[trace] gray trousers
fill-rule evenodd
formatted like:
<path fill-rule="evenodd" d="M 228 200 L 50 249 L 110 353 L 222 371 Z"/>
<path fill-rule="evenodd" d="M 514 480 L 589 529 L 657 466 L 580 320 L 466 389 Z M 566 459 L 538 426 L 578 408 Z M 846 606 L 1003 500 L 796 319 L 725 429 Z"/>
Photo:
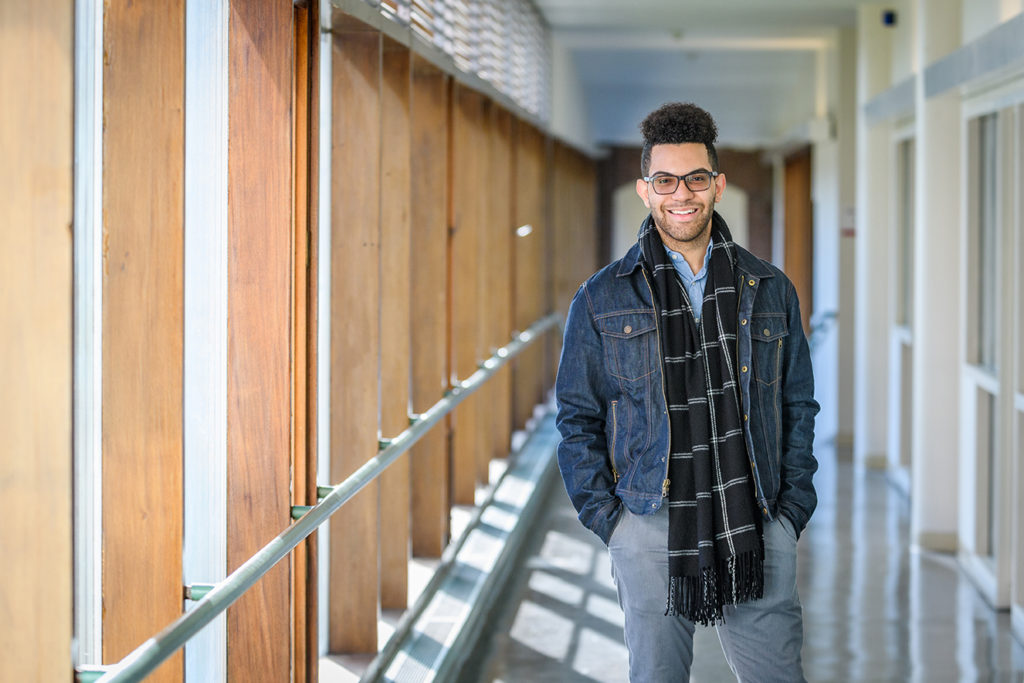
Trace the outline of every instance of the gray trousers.
<path fill-rule="evenodd" d="M 682 618 L 665 616 L 668 590 L 668 506 L 664 505 L 655 515 L 639 516 L 625 510 L 609 541 L 609 553 L 619 601 L 625 615 L 625 642 L 629 651 L 630 683 L 676 683 L 688 681 L 693 655 L 694 623 Z M 724 608 L 724 622 L 716 627 L 727 662 L 740 682 L 775 683 L 803 682 L 801 651 L 803 638 L 802 613 L 796 586 L 796 534 L 791 523 L 783 517 L 764 524 L 765 555 L 765 589 L 763 599 Z"/>

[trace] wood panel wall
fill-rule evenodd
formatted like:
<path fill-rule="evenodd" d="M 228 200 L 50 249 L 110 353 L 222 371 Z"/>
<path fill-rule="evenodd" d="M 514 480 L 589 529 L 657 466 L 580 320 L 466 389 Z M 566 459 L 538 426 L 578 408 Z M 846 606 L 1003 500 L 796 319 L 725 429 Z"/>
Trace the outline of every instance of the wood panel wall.
<path fill-rule="evenodd" d="M 482 291 L 481 242 L 482 224 L 484 220 L 482 197 L 486 190 L 482 174 L 486 161 L 482 136 L 483 98 L 480 94 L 456 83 L 452 88 L 450 139 L 451 146 L 449 224 L 450 278 L 452 317 L 450 334 L 451 358 L 451 385 L 455 385 L 475 372 L 481 355 L 479 332 L 480 304 L 490 293 Z M 473 506 L 478 475 L 478 460 L 480 434 L 478 410 L 480 393 L 476 393 L 463 401 L 452 415 L 452 503 Z"/>
<path fill-rule="evenodd" d="M 292 265 L 294 251 L 293 180 L 293 126 L 294 26 L 290 0 L 231 0 L 229 21 L 228 254 L 228 529 L 227 544 L 228 572 L 232 571 L 290 524 L 292 448 L 293 334 L 294 279 Z M 231 680 L 286 681 L 291 677 L 291 614 L 289 562 L 280 562 L 228 610 L 228 675 Z"/>
<path fill-rule="evenodd" d="M 71 440 L 72 436 L 72 181 L 73 3 L 46 0 L 33 3 L 0 2 L 0 26 L 13 27 L 0 42 L 0 146 L 5 160 L 0 165 L 0 348 L 0 387 L 0 431 L 3 435 L 0 460 L 0 549 L 5 559 L 4 584 L 0 597 L 0 656 L 6 681 L 53 681 L 70 679 L 72 622 Z"/>
<path fill-rule="evenodd" d="M 512 139 L 513 119 L 508 111 L 496 105 L 490 104 L 485 119 L 485 130 L 487 151 L 485 205 L 485 219 L 482 224 L 485 236 L 482 242 L 482 259 L 485 264 L 484 279 L 488 297 L 481 299 L 481 318 L 486 328 L 484 339 L 486 355 L 509 342 L 513 328 L 513 260 L 515 255 L 514 184 Z M 506 365 L 481 389 L 481 402 L 488 407 L 481 417 L 481 427 L 487 437 L 483 457 L 489 460 L 506 456 L 509 452 L 513 425 L 511 368 Z"/>
<path fill-rule="evenodd" d="M 382 45 L 381 34 L 352 25 L 334 29 L 333 48 L 331 272 L 331 482 L 340 482 L 377 453 L 378 443 L 380 323 L 381 75 Z M 330 618 L 329 647 L 332 652 L 371 653 L 376 651 L 379 596 L 379 481 L 374 481 L 348 502 L 332 519 L 330 550 Z"/>
<path fill-rule="evenodd" d="M 552 308 L 563 316 L 567 314 L 568 307 L 580 284 L 598 269 L 595 244 L 596 236 L 595 232 L 597 204 L 596 189 L 596 172 L 593 162 L 578 152 L 560 143 L 556 143 L 553 148 L 551 209 L 552 223 L 553 257 L 551 265 L 552 291 Z M 556 370 L 561 343 L 560 335 L 551 334 L 548 341 L 550 358 L 555 361 L 550 367 Z M 547 380 L 553 383 L 553 374 Z"/>
<path fill-rule="evenodd" d="M 546 276 L 545 262 L 548 237 L 546 227 L 546 169 L 545 138 L 536 128 L 518 121 L 515 130 L 515 227 L 530 225 L 532 229 L 528 235 L 515 237 L 514 322 L 517 330 L 524 330 L 546 312 Z M 526 349 L 514 364 L 514 424 L 523 426 L 530 417 L 534 406 L 542 400 L 544 393 L 545 351 L 544 344 L 540 343 Z"/>
<path fill-rule="evenodd" d="M 385 438 L 393 438 L 409 427 L 411 348 L 410 321 L 411 285 L 410 213 L 411 205 L 410 167 L 411 157 L 410 117 L 411 56 L 408 48 L 388 40 L 384 41 L 381 98 L 382 129 L 387 132 L 387 144 L 382 145 L 381 156 L 382 199 L 381 206 L 381 250 L 387 265 L 381 284 L 381 432 Z M 381 607 L 387 609 L 404 609 L 408 601 L 408 562 L 411 554 L 410 531 L 411 469 L 409 455 L 405 454 L 388 468 L 381 478 L 381 498 L 389 503 L 381 506 Z"/>
<path fill-rule="evenodd" d="M 449 379 L 446 358 L 447 250 L 448 94 L 448 76 L 415 54 L 412 59 L 411 122 L 411 221 L 413 226 L 411 244 L 413 258 L 411 268 L 411 327 L 414 343 L 412 357 L 412 407 L 415 414 L 424 411 L 442 397 Z M 412 495 L 412 541 L 414 556 L 439 557 L 449 537 L 449 490 L 448 437 L 444 424 L 438 424 L 411 449 Z"/>
<path fill-rule="evenodd" d="M 593 244 L 595 239 L 594 228 L 596 221 L 596 173 L 592 162 L 580 153 L 558 142 L 554 147 L 554 162 L 552 168 L 552 228 L 554 261 L 552 270 L 554 303 L 553 308 L 564 315 L 580 284 L 598 269 Z"/>
<path fill-rule="evenodd" d="M 182 609 L 182 458 L 183 270 L 184 0 L 153 3 L 112 0 L 105 3 L 103 89 L 103 204 L 104 228 L 102 352 L 103 546 L 103 662 L 117 661 L 177 617 Z M 154 674 L 152 681 L 174 681 L 182 676 L 183 658 L 179 651 Z"/>

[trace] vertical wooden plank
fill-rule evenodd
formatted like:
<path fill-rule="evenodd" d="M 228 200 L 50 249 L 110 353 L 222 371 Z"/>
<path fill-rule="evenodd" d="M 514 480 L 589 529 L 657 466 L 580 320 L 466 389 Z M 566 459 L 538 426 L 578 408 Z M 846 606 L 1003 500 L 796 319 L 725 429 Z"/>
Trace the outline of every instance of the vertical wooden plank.
<path fill-rule="evenodd" d="M 387 131 L 387 144 L 382 146 L 381 250 L 387 273 L 381 280 L 381 431 L 384 437 L 393 438 L 407 428 L 410 403 L 411 338 L 410 333 L 410 228 L 411 189 L 410 180 L 411 141 L 409 106 L 410 102 L 410 53 L 408 48 L 388 40 L 384 44 L 381 98 L 382 130 Z M 391 609 L 405 609 L 408 601 L 408 565 L 410 554 L 410 460 L 406 454 L 389 467 L 381 478 L 381 497 L 387 504 L 381 507 L 381 559 L 381 607 Z"/>
<path fill-rule="evenodd" d="M 104 236 L 102 425 L 103 477 L 103 661 L 117 661 L 180 614 L 182 607 L 182 482 L 183 270 L 184 2 L 180 0 L 157 4 L 112 0 L 105 4 L 103 94 L 103 196 Z M 183 662 L 180 651 L 158 670 L 153 681 L 180 680 Z"/>
<path fill-rule="evenodd" d="M 577 258 L 573 258 L 573 249 L 576 244 L 578 222 L 571 212 L 572 207 L 582 210 L 577 204 L 578 200 L 573 174 L 573 151 L 563 144 L 555 142 L 552 149 L 553 161 L 551 171 L 551 182 L 550 213 L 552 240 L 552 278 L 551 309 L 565 317 L 570 299 L 565 298 L 565 291 L 575 276 Z M 545 342 L 554 361 L 551 368 L 556 369 L 561 338 L 553 333 L 548 335 Z"/>
<path fill-rule="evenodd" d="M 293 468 L 292 505 L 312 505 L 317 502 L 316 379 L 317 338 L 318 252 L 316 240 L 318 211 L 319 92 L 319 3 L 305 7 L 295 6 L 294 21 L 294 181 L 294 327 L 292 346 L 294 351 L 293 430 L 292 460 Z M 318 675 L 317 542 L 314 533 L 292 553 L 293 652 L 293 681 L 316 681 Z"/>
<path fill-rule="evenodd" d="M 482 113 L 482 96 L 468 88 L 457 85 L 452 88 L 451 167 L 449 242 L 451 252 L 450 297 L 452 305 L 451 348 L 452 386 L 470 376 L 476 369 L 479 353 L 477 317 L 481 295 L 479 278 L 480 270 L 479 235 L 482 218 L 480 208 L 481 174 L 479 130 Z M 462 402 L 453 414 L 452 463 L 452 499 L 455 504 L 473 505 L 477 478 L 478 424 L 478 393 Z"/>
<path fill-rule="evenodd" d="M 297 369 L 306 375 L 306 427 L 305 456 L 307 461 L 306 474 L 306 500 L 312 503 L 317 500 L 319 438 L 318 371 L 319 308 L 320 216 L 320 80 L 321 76 L 320 3 L 313 3 L 305 17 L 305 44 L 306 66 L 297 74 L 304 74 L 307 82 L 308 101 L 306 105 L 307 130 L 305 140 L 301 143 L 307 146 L 306 193 L 307 202 L 306 299 L 306 365 Z M 296 682 L 317 683 L 319 667 L 319 605 L 318 540 L 316 531 L 305 542 L 306 568 L 305 576 L 296 579 L 305 581 L 305 602 L 293 598 L 294 608 L 304 610 L 304 636 L 296 629 L 296 639 L 304 638 L 305 658 L 305 676 L 295 673 Z"/>
<path fill-rule="evenodd" d="M 553 289 L 552 309 L 564 316 L 572 299 L 580 284 L 597 269 L 596 259 L 591 256 L 597 250 L 580 247 L 592 243 L 597 230 L 596 221 L 595 169 L 593 163 L 580 153 L 562 144 L 556 144 L 554 150 L 552 205 L 554 252 L 552 275 Z M 552 370 L 556 369 L 561 340 L 558 334 L 548 336 L 553 362 Z M 549 376 L 548 381 L 553 383 L 553 376 Z"/>
<path fill-rule="evenodd" d="M 293 165 L 292 148 L 293 46 L 292 3 L 287 0 L 231 0 L 229 32 L 228 329 L 228 572 L 232 571 L 289 524 L 291 495 L 292 397 L 293 273 Z M 231 680 L 287 681 L 291 674 L 290 563 L 280 563 L 228 610 L 228 675 Z"/>
<path fill-rule="evenodd" d="M 412 335 L 415 340 L 412 357 L 412 403 L 414 412 L 423 412 L 443 396 L 447 381 L 445 324 L 447 269 L 446 260 L 447 224 L 446 220 L 447 164 L 447 76 L 424 60 L 414 56 L 412 67 L 411 116 L 412 150 L 411 166 L 412 192 L 411 223 L 417 228 L 412 231 L 411 248 L 415 255 L 411 267 Z M 449 496 L 447 438 L 444 426 L 439 424 L 424 436 L 411 451 L 412 491 L 412 539 L 414 556 L 439 557 L 449 536 Z"/>
<path fill-rule="evenodd" d="M 380 180 L 381 118 L 380 112 L 381 38 L 378 32 L 336 28 L 333 46 L 332 256 L 331 443 L 331 481 L 342 481 L 378 451 L 380 270 Z M 372 482 L 332 518 L 330 546 L 330 583 L 339 590 L 331 590 L 329 647 L 332 652 L 365 653 L 377 652 L 379 528 L 378 524 L 379 482 Z"/>
<path fill-rule="evenodd" d="M 489 296 L 481 300 L 482 318 L 486 324 L 485 349 L 487 355 L 508 342 L 512 331 L 512 268 L 514 248 L 512 155 L 511 151 L 512 119 L 508 111 L 496 105 L 490 105 L 486 119 L 486 164 L 487 190 L 483 193 L 486 219 L 482 224 L 485 235 L 481 241 L 482 259 L 486 264 L 484 274 L 485 290 Z M 484 454 L 488 460 L 507 456 L 510 446 L 512 425 L 511 392 L 511 370 L 507 365 L 497 373 L 481 391 L 485 392 L 482 402 L 488 407 L 485 418 L 481 423 L 489 436 Z"/>
<path fill-rule="evenodd" d="M 517 126 L 516 157 L 516 186 L 515 225 L 519 228 L 529 225 L 529 231 L 517 236 L 515 244 L 515 324 L 517 329 L 525 329 L 544 313 L 545 282 L 544 249 L 546 245 L 544 192 L 545 186 L 544 137 L 534 128 L 520 121 Z M 524 425 L 531 415 L 533 407 L 543 399 L 543 378 L 545 354 L 543 342 L 526 349 L 515 364 L 514 395 L 514 422 L 516 426 Z"/>
<path fill-rule="evenodd" d="M 0 2 L 0 26 L 18 28 L 5 32 L 0 47 L 0 141 L 4 156 L 0 169 L 0 287 L 0 384 L 3 388 L 0 426 L 3 442 L 0 464 L 0 551 L 5 556 L 4 585 L 0 595 L 0 655 L 6 681 L 53 681 L 69 679 L 72 627 L 72 531 L 71 527 L 72 353 L 72 178 L 73 8 L 71 3 L 48 0 L 34 3 Z"/>

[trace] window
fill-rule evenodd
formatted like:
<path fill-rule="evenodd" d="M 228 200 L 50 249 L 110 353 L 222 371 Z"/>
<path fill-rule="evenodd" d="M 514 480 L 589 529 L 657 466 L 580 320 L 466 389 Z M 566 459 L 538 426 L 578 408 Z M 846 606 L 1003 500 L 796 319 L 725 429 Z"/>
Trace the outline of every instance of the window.
<path fill-rule="evenodd" d="M 897 215 L 897 258 L 899 295 L 897 301 L 896 323 L 910 328 L 913 322 L 913 277 L 914 222 L 915 144 L 911 138 L 899 142 L 897 148 L 897 172 L 899 185 Z"/>
<path fill-rule="evenodd" d="M 999 296 L 998 281 L 999 276 L 998 259 L 999 252 L 998 203 L 999 194 L 997 113 L 981 116 L 977 121 L 977 166 L 975 176 L 977 202 L 976 206 L 977 244 L 975 267 L 977 285 L 971 305 L 977 306 L 977 364 L 995 374 L 997 367 L 997 316 Z"/>

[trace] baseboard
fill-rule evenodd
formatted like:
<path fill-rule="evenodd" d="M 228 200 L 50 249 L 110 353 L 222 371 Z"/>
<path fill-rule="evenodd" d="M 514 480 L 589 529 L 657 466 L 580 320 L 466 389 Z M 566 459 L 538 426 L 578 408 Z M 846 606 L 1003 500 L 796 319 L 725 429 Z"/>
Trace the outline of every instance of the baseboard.
<path fill-rule="evenodd" d="M 875 453 L 863 456 L 863 464 L 867 467 L 873 469 L 878 469 L 883 470 L 888 468 L 889 464 L 889 460 L 887 454 L 881 454 Z"/>
<path fill-rule="evenodd" d="M 959 549 L 959 543 L 958 534 L 954 532 L 931 532 L 925 531 L 916 533 L 913 543 L 921 549 L 935 552 L 948 553 L 956 553 Z"/>

